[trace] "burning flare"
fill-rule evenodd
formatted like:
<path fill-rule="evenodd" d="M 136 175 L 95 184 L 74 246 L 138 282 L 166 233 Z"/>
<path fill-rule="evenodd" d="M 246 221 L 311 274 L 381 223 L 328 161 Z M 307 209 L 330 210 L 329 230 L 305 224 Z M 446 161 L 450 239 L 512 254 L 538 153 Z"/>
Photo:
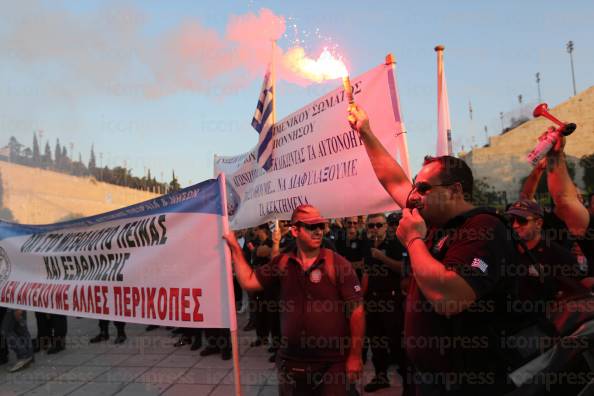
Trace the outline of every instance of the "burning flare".
<path fill-rule="evenodd" d="M 307 57 L 302 47 L 294 47 L 287 52 L 284 57 L 284 62 L 287 68 L 300 77 L 318 83 L 325 81 L 348 76 L 348 71 L 341 57 L 335 57 L 325 48 L 320 55 L 317 60 Z"/>

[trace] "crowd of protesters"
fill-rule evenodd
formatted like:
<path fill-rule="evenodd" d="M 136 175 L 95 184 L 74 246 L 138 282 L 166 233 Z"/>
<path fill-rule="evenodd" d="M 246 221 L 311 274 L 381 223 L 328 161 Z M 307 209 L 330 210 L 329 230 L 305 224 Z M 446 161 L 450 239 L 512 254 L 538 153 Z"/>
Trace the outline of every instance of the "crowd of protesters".
<path fill-rule="evenodd" d="M 368 393 L 392 386 L 388 370 L 393 366 L 400 376 L 404 395 L 502 395 L 526 384 L 510 373 L 543 352 L 543 337 L 565 336 L 545 327 L 551 324 L 550 308 L 557 302 L 592 294 L 594 282 L 594 196 L 582 197 L 570 177 L 563 152 L 564 137 L 526 179 L 518 201 L 496 210 L 472 204 L 473 174 L 465 162 L 452 156 L 427 157 L 413 184 L 373 134 L 365 110 L 353 104 L 348 119 L 361 136 L 379 182 L 403 210 L 327 220 L 312 205 L 297 206 L 290 219 L 225 235 L 234 262 L 236 307 L 239 313 L 248 312 L 249 319 L 243 330 L 256 332 L 251 347 L 268 348 L 270 362 L 277 362 L 280 395 L 339 395 L 353 393 L 364 362 L 370 359 L 376 374 L 363 388 Z M 34 344 L 27 329 L 25 311 L 0 309 L 3 337 L 0 347 L 0 364 L 7 362 L 7 346 L 13 348 L 19 360 L 11 370 L 20 370 L 32 362 L 35 349 L 46 349 L 48 354 L 65 349 L 66 317 L 36 313 L 39 334 Z M 232 358 L 229 330 L 176 329 L 179 339 L 174 346 L 190 345 L 192 351 L 203 348 L 203 334 L 207 344 L 200 355 L 220 354 L 223 360 Z M 550 194 L 546 205 L 535 196 L 536 186 L 545 173 Z M 100 333 L 89 341 L 93 343 L 109 340 L 108 322 L 100 321 Z M 517 348 L 509 340 L 536 338 L 539 347 Z M 124 323 L 116 323 L 116 343 L 126 342 Z"/>

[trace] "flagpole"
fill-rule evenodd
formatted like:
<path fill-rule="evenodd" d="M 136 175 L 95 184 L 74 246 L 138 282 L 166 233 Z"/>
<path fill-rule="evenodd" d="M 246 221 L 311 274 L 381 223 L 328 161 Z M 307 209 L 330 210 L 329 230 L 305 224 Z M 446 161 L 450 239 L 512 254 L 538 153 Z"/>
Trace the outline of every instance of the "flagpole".
<path fill-rule="evenodd" d="M 271 47 L 272 45 L 271 60 L 271 78 L 274 98 L 272 102 L 272 119 L 273 129 L 276 122 L 276 99 L 277 95 L 276 88 L 277 90 L 276 77 L 276 68 L 275 55 L 276 41 L 272 39 Z"/>
<path fill-rule="evenodd" d="M 446 85 L 443 60 L 443 52 L 445 48 L 443 45 L 437 45 L 434 49 L 437 54 L 437 70 L 438 88 L 437 92 L 438 114 L 438 130 L 437 155 L 452 155 L 451 126 L 449 112 L 449 105 L 447 95 L 447 85 Z"/>
<path fill-rule="evenodd" d="M 396 70 L 396 61 L 394 56 L 391 52 L 385 56 L 385 64 L 392 67 L 392 75 L 394 79 L 394 90 L 393 94 L 395 95 L 397 103 L 397 109 L 399 120 L 401 124 L 402 132 L 397 136 L 397 140 L 399 148 L 400 164 L 404 172 L 407 176 L 410 182 L 412 181 L 410 171 L 409 154 L 406 135 L 407 133 L 402 116 L 400 108 L 400 100 L 398 92 L 396 85 L 396 78 L 395 74 Z"/>
<path fill-rule="evenodd" d="M 223 250 L 226 269 L 227 280 L 228 304 L 229 313 L 230 333 L 232 348 L 233 363 L 234 375 L 235 393 L 236 396 L 241 396 L 241 386 L 240 373 L 239 352 L 236 311 L 233 281 L 233 274 L 229 250 L 225 247 Z M 218 176 L 221 195 L 222 215 L 222 224 L 223 234 L 226 234 L 230 232 L 228 220 L 226 190 L 226 182 L 225 175 L 222 171 Z"/>
<path fill-rule="evenodd" d="M 275 55 L 276 41 L 272 40 L 271 44 L 272 48 L 271 55 L 271 76 L 270 76 L 272 84 L 273 89 L 272 112 L 272 125 L 273 137 L 274 135 L 274 130 L 276 122 L 276 102 L 277 94 L 276 89 L 277 91 L 276 76 L 276 59 Z M 275 231 L 279 226 L 278 217 L 275 213 L 274 225 L 275 223 Z"/>

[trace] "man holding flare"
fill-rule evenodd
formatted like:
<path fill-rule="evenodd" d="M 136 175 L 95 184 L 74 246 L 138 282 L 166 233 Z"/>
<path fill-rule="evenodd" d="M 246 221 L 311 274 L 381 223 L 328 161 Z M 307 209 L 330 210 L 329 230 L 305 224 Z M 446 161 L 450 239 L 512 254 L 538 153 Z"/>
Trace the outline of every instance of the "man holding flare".
<path fill-rule="evenodd" d="M 483 208 L 475 208 L 471 202 L 473 178 L 470 168 L 460 159 L 448 156 L 427 157 L 413 185 L 408 179 L 402 169 L 372 132 L 368 115 L 361 107 L 354 103 L 349 106 L 348 119 L 363 141 L 377 178 L 396 203 L 403 208 L 403 215 L 397 230 L 397 236 L 408 251 L 413 274 L 405 311 L 404 347 L 414 370 L 405 375 L 404 381 L 414 387 L 416 395 L 468 394 L 499 395 L 507 389 L 506 365 L 500 358 L 502 352 L 497 334 L 513 319 L 504 304 L 514 294 L 515 286 L 511 278 L 505 277 L 506 269 L 514 260 L 514 244 L 507 238 L 505 224 Z"/>

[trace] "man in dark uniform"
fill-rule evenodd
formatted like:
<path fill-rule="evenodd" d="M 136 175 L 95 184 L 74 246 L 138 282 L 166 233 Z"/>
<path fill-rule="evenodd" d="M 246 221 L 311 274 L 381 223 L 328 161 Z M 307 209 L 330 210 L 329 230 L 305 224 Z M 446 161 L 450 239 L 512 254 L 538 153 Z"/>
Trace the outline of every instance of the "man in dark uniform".
<path fill-rule="evenodd" d="M 462 160 L 447 156 L 426 159 L 413 185 L 402 169 L 372 132 L 367 114 L 357 104 L 349 106 L 349 122 L 360 134 L 378 179 L 397 204 L 403 208 L 403 217 L 397 230 L 397 237 L 407 249 L 413 275 L 406 304 L 404 339 L 408 358 L 415 369 L 405 380 L 413 383 L 416 395 L 454 395 L 479 394 L 483 396 L 504 394 L 509 388 L 502 358 L 506 353 L 501 350 L 498 330 L 512 319 L 513 315 L 506 310 L 506 302 L 516 289 L 510 277 L 504 276 L 515 258 L 515 247 L 508 237 L 504 222 L 471 204 L 473 179 L 471 170 Z"/>
<path fill-rule="evenodd" d="M 362 280 L 363 270 L 363 241 L 358 229 L 358 216 L 344 218 L 343 223 L 342 221 L 344 227 L 343 232 L 340 233 L 335 242 L 337 254 L 338 253 L 349 261 L 353 266 L 360 281 Z"/>
<path fill-rule="evenodd" d="M 402 269 L 402 254 L 404 249 L 398 240 L 387 241 L 387 218 L 382 212 L 378 214 L 372 214 L 367 217 L 367 237 L 363 248 L 364 264 L 364 271 L 363 278 L 366 313 L 366 332 L 372 355 L 372 361 L 375 371 L 375 377 L 365 387 L 365 392 L 371 392 L 391 386 L 388 377 L 388 369 L 392 356 L 396 358 L 402 369 L 404 356 L 400 346 L 401 334 L 403 327 L 404 316 L 400 288 L 400 276 Z"/>
<path fill-rule="evenodd" d="M 296 241 L 296 250 L 277 256 L 267 264 L 253 271 L 242 256 L 241 250 L 232 232 L 224 236 L 229 246 L 238 279 L 244 289 L 255 291 L 277 287 L 280 292 L 280 300 L 288 308 L 280 311 L 283 342 L 277 354 L 277 365 L 279 376 L 279 395 L 346 395 L 349 384 L 357 379 L 362 371 L 361 348 L 365 324 L 360 285 L 350 263 L 340 256 L 327 249 L 320 248 L 327 220 L 322 217 L 317 209 L 310 205 L 302 205 L 293 210 L 291 232 Z"/>
<path fill-rule="evenodd" d="M 579 284 L 579 280 L 585 277 L 585 273 L 581 274 L 577 260 L 570 251 L 553 241 L 543 238 L 543 209 L 535 202 L 528 199 L 516 201 L 506 212 L 514 231 L 524 243 L 527 250 L 525 252 L 523 247 L 519 247 L 520 251 L 521 268 L 527 269 L 527 275 L 523 276 L 520 291 L 521 300 L 529 300 L 546 302 L 560 297 L 564 294 L 576 291 L 583 291 Z"/>
<path fill-rule="evenodd" d="M 272 317 L 270 313 L 271 309 L 274 305 L 275 295 L 267 290 L 254 295 L 256 304 L 255 309 L 255 320 L 257 339 L 250 346 L 268 345 L 268 337 L 271 331 L 272 325 L 271 321 Z M 270 261 L 272 249 L 272 244 L 271 233 L 268 224 L 263 224 L 255 228 L 254 250 L 252 250 L 251 263 L 252 268 L 256 269 Z"/>

